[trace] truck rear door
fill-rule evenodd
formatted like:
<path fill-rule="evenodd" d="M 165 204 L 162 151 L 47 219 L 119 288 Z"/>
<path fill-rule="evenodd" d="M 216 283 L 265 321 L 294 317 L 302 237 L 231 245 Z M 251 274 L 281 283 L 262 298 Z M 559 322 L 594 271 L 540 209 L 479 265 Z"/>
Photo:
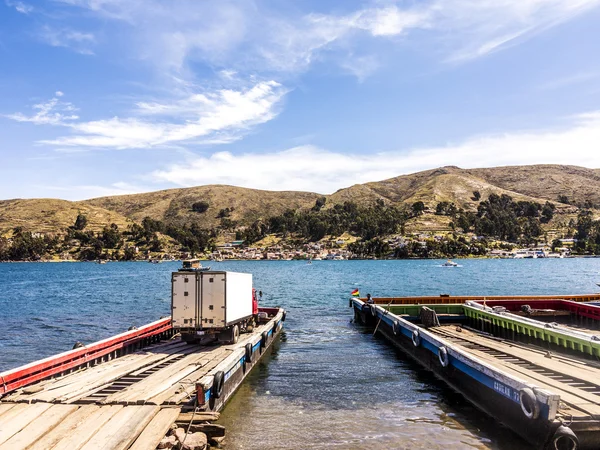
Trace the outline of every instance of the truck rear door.
<path fill-rule="evenodd" d="M 201 319 L 203 328 L 221 328 L 225 326 L 225 297 L 226 293 L 225 286 L 225 273 L 203 273 L 201 285 Z"/>
<path fill-rule="evenodd" d="M 196 273 L 172 273 L 172 323 L 173 327 L 182 328 L 195 328 L 197 325 L 197 312 L 196 308 L 197 290 L 198 288 L 196 278 Z"/>

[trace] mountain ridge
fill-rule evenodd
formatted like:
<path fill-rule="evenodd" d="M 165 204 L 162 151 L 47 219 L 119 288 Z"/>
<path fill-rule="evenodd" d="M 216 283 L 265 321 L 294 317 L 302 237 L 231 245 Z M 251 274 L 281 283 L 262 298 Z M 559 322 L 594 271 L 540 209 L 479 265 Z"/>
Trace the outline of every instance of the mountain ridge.
<path fill-rule="evenodd" d="M 120 226 L 140 221 L 145 217 L 178 224 L 195 223 L 202 227 L 211 228 L 219 224 L 223 215 L 239 225 L 248 225 L 255 221 L 282 214 L 289 209 L 308 209 L 314 206 L 318 198 L 326 197 L 325 209 L 346 201 L 369 205 L 380 199 L 388 204 L 408 205 L 421 201 L 431 209 L 444 200 L 468 210 L 476 209 L 478 201 L 472 199 L 474 191 L 479 191 L 482 200 L 491 194 L 506 194 L 518 200 L 555 203 L 559 209 L 567 210 L 573 207 L 559 201 L 559 196 L 565 196 L 568 203 L 600 208 L 600 169 L 591 169 L 579 166 L 542 164 L 544 165 L 508 166 L 488 168 L 464 169 L 454 166 L 446 166 L 368 183 L 356 184 L 327 195 L 312 192 L 263 190 L 224 185 L 209 185 L 184 188 L 176 188 L 144 193 L 102 197 L 73 202 L 57 199 L 17 199 L 0 201 L 0 232 L 19 226 L 29 231 L 52 232 L 72 225 L 79 211 L 91 216 L 90 229 L 99 229 L 113 222 Z M 209 203 L 208 209 L 201 213 L 194 211 L 191 205 L 201 201 Z"/>

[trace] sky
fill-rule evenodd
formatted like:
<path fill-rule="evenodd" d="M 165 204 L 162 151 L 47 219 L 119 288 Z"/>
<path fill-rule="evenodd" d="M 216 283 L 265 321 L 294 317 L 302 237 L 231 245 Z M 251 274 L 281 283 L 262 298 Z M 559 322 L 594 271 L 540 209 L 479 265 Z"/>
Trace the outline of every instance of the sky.
<path fill-rule="evenodd" d="M 600 0 L 144 0 L 0 0 L 0 199 L 52 197 L 72 200 L 210 184 L 225 184 L 268 190 L 302 190 L 327 194 L 352 185 L 449 165 L 467 168 L 530 164 L 568 164 L 600 169 Z"/>

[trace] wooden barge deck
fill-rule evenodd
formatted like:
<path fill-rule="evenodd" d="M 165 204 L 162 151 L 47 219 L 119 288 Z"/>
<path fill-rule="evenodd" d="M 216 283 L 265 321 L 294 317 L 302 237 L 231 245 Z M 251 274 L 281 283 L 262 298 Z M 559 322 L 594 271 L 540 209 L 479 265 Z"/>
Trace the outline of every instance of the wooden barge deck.
<path fill-rule="evenodd" d="M 272 344 L 282 328 L 286 312 L 278 308 L 260 308 L 269 314 L 269 320 L 259 326 L 251 333 L 241 335 L 238 343 L 230 345 L 188 345 L 173 334 L 168 318 L 94 344 L 58 355 L 0 374 L 0 450 L 93 449 L 136 450 L 155 449 L 170 427 L 180 416 L 182 410 L 207 411 L 219 411 L 253 367 Z"/>
<path fill-rule="evenodd" d="M 567 448 L 588 449 L 600 449 L 600 346 L 595 335 L 568 328 L 547 327 L 548 324 L 510 314 L 499 314 L 481 302 L 464 305 L 448 303 L 428 306 L 428 311 L 436 311 L 437 321 L 422 320 L 417 311 L 424 306 L 407 303 L 385 307 L 381 303 L 370 305 L 354 298 L 351 302 L 355 313 L 355 321 L 377 327 L 378 332 L 422 365 L 433 372 L 478 407 L 519 434 L 536 448 L 543 449 Z M 600 312 L 600 307 L 569 302 L 590 315 Z M 523 338 L 519 340 L 511 339 L 515 334 Z M 528 298 L 531 307 L 537 304 Z"/>

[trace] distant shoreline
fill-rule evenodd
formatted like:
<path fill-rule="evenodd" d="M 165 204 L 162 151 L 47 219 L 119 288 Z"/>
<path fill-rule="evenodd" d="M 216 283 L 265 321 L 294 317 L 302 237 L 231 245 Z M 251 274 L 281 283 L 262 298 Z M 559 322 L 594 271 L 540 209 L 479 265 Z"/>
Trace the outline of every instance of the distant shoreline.
<path fill-rule="evenodd" d="M 484 256 L 460 257 L 412 258 L 355 258 L 340 260 L 321 260 L 297 259 L 288 260 L 274 259 L 227 259 L 223 261 L 214 261 L 206 259 L 201 259 L 201 261 L 209 263 L 235 262 L 242 261 L 269 262 L 275 261 L 280 262 L 300 261 L 304 262 L 311 261 L 316 263 L 325 261 L 328 262 L 353 261 L 395 261 L 418 260 L 426 261 L 445 260 L 449 259 L 454 260 L 479 260 L 483 259 L 498 260 L 531 259 L 539 259 L 544 260 L 553 259 L 573 259 L 577 258 L 584 259 L 593 259 L 600 258 L 600 255 L 572 255 L 562 258 L 551 257 L 531 258 L 508 258 Z M 31 261 L 27 260 L 11 261 L 0 261 L 0 263 L 90 263 L 99 264 L 94 260 L 83 261 L 79 260 L 59 259 L 61 260 L 43 260 Z M 120 260 L 102 260 L 106 263 L 128 263 L 132 262 L 141 263 L 150 263 L 150 260 L 130 260 L 126 261 Z M 179 262 L 183 260 L 161 260 L 160 263 Z"/>

